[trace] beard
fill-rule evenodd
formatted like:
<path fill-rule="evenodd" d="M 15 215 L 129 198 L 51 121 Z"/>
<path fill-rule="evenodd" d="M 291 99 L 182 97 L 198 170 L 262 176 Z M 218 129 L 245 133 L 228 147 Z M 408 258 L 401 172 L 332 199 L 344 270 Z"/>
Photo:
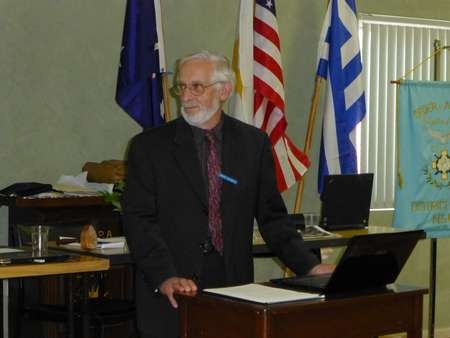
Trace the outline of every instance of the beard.
<path fill-rule="evenodd" d="M 199 127 L 206 122 L 211 119 L 214 114 L 220 109 L 220 99 L 216 98 L 210 107 L 201 106 L 197 112 L 190 114 L 186 113 L 185 108 L 186 107 L 194 106 L 188 102 L 182 103 L 181 110 L 181 114 L 187 123 L 192 126 Z M 196 106 L 199 103 L 195 103 Z"/>

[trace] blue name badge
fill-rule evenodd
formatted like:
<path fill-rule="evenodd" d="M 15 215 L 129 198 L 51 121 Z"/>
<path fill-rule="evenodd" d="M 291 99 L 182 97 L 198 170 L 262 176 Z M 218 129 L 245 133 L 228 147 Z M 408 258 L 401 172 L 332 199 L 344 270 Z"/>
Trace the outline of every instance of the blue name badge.
<path fill-rule="evenodd" d="M 238 184 L 238 180 L 236 180 L 236 179 L 226 175 L 222 173 L 220 173 L 219 176 L 222 180 L 232 184 L 236 185 Z"/>

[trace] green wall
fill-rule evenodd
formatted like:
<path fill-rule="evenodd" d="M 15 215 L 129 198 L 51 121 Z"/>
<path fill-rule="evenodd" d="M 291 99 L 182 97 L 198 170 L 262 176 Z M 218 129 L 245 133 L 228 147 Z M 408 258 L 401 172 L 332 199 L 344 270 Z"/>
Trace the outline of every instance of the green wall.
<path fill-rule="evenodd" d="M 128 140 L 141 129 L 115 104 L 114 97 L 125 4 L 125 0 L 0 0 L 0 142 L 2 149 L 0 153 L 0 187 L 19 181 L 55 182 L 61 174 L 73 175 L 79 173 L 84 162 L 115 158 L 122 159 Z M 312 91 L 318 38 L 325 10 L 326 0 L 278 0 L 277 7 L 285 73 L 287 116 L 289 123 L 289 135 L 302 148 Z M 161 0 L 167 59 L 170 71 L 175 60 L 181 55 L 202 49 L 207 49 L 231 56 L 239 0 Z M 360 12 L 450 20 L 450 2 L 446 0 L 358 0 L 358 8 Z M 450 328 L 450 320 L 444 310 L 450 306 L 448 262 L 445 253 L 449 249 L 448 240 L 439 240 L 438 269 L 438 303 L 437 326 Z M 424 240 L 414 254 L 401 278 L 405 282 L 427 285 L 428 267 L 428 243 Z M 311 154 L 312 168 L 306 177 L 303 210 L 319 210 L 319 205 L 315 187 L 319 134 L 316 130 Z M 257 261 L 257 274 L 264 277 L 279 270 L 270 261 Z M 372 223 L 389 224 L 391 215 L 382 214 L 374 216 Z M 295 193 L 295 187 L 283 195 L 291 211 Z M 6 219 L 5 208 L 0 208 L 0 223 L 4 231 Z"/>

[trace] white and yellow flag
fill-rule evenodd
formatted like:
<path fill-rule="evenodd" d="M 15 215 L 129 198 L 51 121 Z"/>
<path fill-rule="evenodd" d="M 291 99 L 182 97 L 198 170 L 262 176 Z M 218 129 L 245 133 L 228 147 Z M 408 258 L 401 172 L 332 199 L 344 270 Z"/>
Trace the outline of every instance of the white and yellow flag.
<path fill-rule="evenodd" d="M 253 125 L 253 22 L 254 0 L 241 0 L 240 6 L 239 17 L 237 28 L 237 34 L 233 52 L 233 62 L 232 60 L 233 69 L 236 75 L 236 81 L 235 94 L 232 103 L 231 111 L 233 116 L 244 122 Z"/>

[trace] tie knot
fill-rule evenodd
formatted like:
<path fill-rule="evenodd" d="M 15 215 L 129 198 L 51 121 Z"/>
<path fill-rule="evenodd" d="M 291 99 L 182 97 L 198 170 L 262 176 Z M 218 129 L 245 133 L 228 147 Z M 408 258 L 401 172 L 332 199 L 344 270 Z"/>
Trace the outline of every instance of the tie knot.
<path fill-rule="evenodd" d="M 206 130 L 205 132 L 205 136 L 208 141 L 212 144 L 215 142 L 215 138 L 213 130 Z"/>

